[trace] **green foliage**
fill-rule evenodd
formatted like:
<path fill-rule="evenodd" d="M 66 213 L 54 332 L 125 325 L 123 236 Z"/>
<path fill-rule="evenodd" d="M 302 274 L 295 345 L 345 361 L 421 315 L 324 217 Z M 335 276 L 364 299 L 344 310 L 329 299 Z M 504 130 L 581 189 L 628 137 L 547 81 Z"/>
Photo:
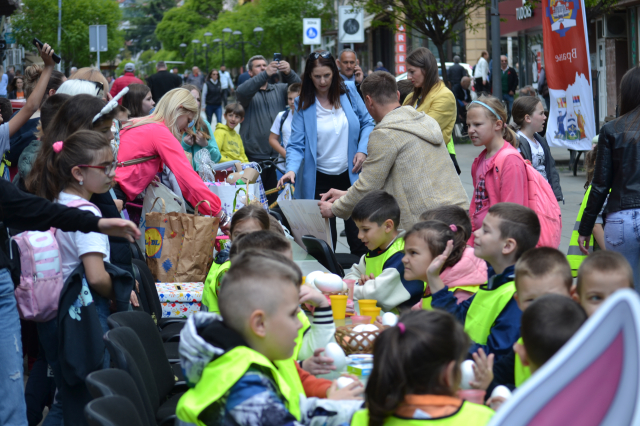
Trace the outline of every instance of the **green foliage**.
<path fill-rule="evenodd" d="M 122 14 L 117 2 L 112 0 L 75 0 L 62 2 L 62 25 L 61 46 L 57 46 L 58 6 L 56 0 L 23 0 L 22 11 L 12 16 L 12 22 L 18 43 L 26 47 L 31 46 L 31 40 L 35 37 L 54 46 L 54 50 L 62 57 L 67 67 L 75 66 L 82 67 L 94 64 L 97 59 L 96 53 L 89 52 L 89 25 L 107 25 L 109 51 L 99 53 L 102 62 L 114 59 L 123 45 L 123 32 L 118 29 Z"/>
<path fill-rule="evenodd" d="M 155 47 L 159 48 L 160 43 L 155 33 L 156 28 L 159 22 L 161 22 L 165 13 L 176 6 L 175 0 L 151 0 L 141 4 L 136 3 L 132 6 L 125 9 L 124 18 L 129 20 L 131 27 L 126 33 L 126 40 L 137 40 L 134 45 L 136 50 L 146 50 Z"/>
<path fill-rule="evenodd" d="M 180 43 L 185 43 L 190 46 L 192 40 L 196 37 L 195 32 L 206 27 L 211 21 L 216 19 L 220 10 L 222 9 L 222 0 L 207 1 L 205 0 L 186 0 L 184 5 L 180 7 L 174 8 L 165 13 L 163 18 L 156 28 L 156 36 L 163 44 L 163 48 L 171 50 L 178 51 Z"/>

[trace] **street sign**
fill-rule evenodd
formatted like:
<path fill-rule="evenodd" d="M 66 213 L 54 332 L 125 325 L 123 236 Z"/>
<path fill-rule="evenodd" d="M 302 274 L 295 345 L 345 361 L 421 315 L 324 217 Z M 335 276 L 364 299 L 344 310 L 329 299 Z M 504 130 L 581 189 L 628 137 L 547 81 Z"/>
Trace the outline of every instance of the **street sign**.
<path fill-rule="evenodd" d="M 108 43 L 107 30 L 107 25 L 90 25 L 89 28 L 90 48 L 90 52 L 95 52 L 99 51 L 104 52 L 108 50 L 107 41 Z"/>
<path fill-rule="evenodd" d="M 321 18 L 303 18 L 303 45 L 321 45 Z"/>
<path fill-rule="evenodd" d="M 364 14 L 362 9 L 356 9 L 352 6 L 339 6 L 339 24 L 338 43 L 364 43 L 365 39 L 364 32 Z"/>

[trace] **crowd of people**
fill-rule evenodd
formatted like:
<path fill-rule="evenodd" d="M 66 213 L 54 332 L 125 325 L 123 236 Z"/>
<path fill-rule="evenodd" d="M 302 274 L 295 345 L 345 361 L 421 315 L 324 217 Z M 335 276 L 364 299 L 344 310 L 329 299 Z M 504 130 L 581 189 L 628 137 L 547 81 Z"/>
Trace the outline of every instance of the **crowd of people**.
<path fill-rule="evenodd" d="M 489 59 L 484 51 L 471 77 L 456 57 L 450 70 L 451 88 L 439 78 L 437 58 L 424 46 L 407 54 L 407 80 L 399 83 L 379 62 L 377 70 L 365 76 L 354 50 L 311 52 L 299 76 L 285 60 L 269 61 L 259 54 L 248 59 L 246 76 L 235 85 L 224 65 L 203 73 L 196 67 L 184 79 L 158 61 L 157 72 L 142 82 L 130 62 L 111 84 L 100 71 L 89 68 L 74 69 L 68 77 L 55 70 L 50 45 L 39 50 L 44 66 L 29 66 L 23 75 L 5 73 L 0 80 L 1 219 L 7 230 L 2 243 L 24 230 L 51 231 L 60 253 L 60 282 L 66 283 L 51 317 L 36 322 L 19 319 L 15 286 L 25 280 L 10 251 L 0 251 L 0 351 L 6 373 L 0 381 L 0 424 L 37 425 L 49 406 L 44 425 L 85 425 L 84 406 L 92 399 L 83 380 L 89 372 L 109 368 L 111 360 L 102 340 L 110 313 L 140 308 L 130 243 L 141 236 L 137 224 L 121 218 L 130 205 L 140 204 L 146 189 L 161 178 L 172 177 L 176 196 L 205 215 L 215 216 L 232 243 L 219 253 L 204 282 L 202 310 L 190 317 L 181 334 L 182 369 L 189 387 L 176 406 L 181 424 L 268 426 L 310 424 L 380 426 L 426 419 L 447 419 L 451 425 L 485 425 L 504 400 L 490 395 L 499 384 L 516 390 L 560 349 L 615 290 L 640 287 L 640 243 L 635 173 L 638 150 L 633 127 L 640 113 L 640 67 L 629 70 L 621 82 L 627 89 L 621 95 L 621 118 L 603 126 L 597 147 L 587 158 L 588 182 L 568 255 L 540 244 L 551 231 L 531 198 L 532 182 L 549 190 L 556 202 L 564 201 L 559 174 L 543 133 L 546 119 L 544 100 L 518 85 L 517 72 L 501 57 L 503 99 L 488 95 Z M 214 162 L 277 163 L 259 171 L 266 189 L 294 184 L 296 199 L 317 200 L 321 215 L 330 220 L 333 249 L 337 241 L 336 217 L 343 219 L 350 251 L 359 258 L 344 278 L 355 281 L 354 301 L 374 299 L 382 310 L 399 315 L 397 324 L 382 331 L 373 346 L 373 368 L 365 388 L 357 379 L 345 387 L 321 377 L 337 368 L 324 352 L 337 331 L 327 298 L 312 285 L 305 285 L 284 228 L 263 206 L 249 204 L 228 216 L 199 173 L 201 150 Z M 459 170 L 452 136 L 456 122 L 462 122 L 471 144 L 482 149 L 469 170 Z M 486 392 L 485 405 L 458 398 L 462 360 L 474 359 L 475 380 L 465 385 Z M 7 92 L 26 103 L 15 115 L 2 91 Z M 471 174 L 474 192 L 468 197 L 459 174 Z M 23 352 L 32 362 L 25 390 Z M 95 317 L 80 314 L 90 304 L 95 307 Z M 299 306 L 313 307 L 308 315 Z"/>

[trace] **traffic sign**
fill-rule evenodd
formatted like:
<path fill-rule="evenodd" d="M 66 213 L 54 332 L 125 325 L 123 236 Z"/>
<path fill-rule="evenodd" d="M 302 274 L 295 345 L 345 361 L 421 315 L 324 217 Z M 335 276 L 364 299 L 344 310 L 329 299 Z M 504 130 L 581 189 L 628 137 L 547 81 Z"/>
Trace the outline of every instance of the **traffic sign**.
<path fill-rule="evenodd" d="M 321 45 L 321 18 L 303 18 L 303 45 Z"/>
<path fill-rule="evenodd" d="M 108 43 L 107 29 L 107 25 L 90 25 L 89 28 L 90 48 L 90 52 L 95 52 L 99 51 L 104 52 L 108 50 L 107 41 Z"/>
<path fill-rule="evenodd" d="M 338 43 L 364 43 L 365 39 L 364 30 L 364 14 L 362 9 L 357 9 L 352 6 L 339 6 L 339 24 Z"/>

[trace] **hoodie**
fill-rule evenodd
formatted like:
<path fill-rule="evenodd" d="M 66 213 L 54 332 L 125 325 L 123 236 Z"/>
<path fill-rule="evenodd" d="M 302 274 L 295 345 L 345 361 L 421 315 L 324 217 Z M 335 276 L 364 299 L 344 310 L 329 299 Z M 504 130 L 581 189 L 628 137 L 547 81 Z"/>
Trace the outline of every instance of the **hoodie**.
<path fill-rule="evenodd" d="M 394 196 L 399 204 L 401 213 L 400 228 L 409 229 L 419 221 L 419 217 L 424 211 L 446 205 L 457 205 L 466 210 L 469 205 L 468 198 L 450 157 L 437 121 L 409 106 L 397 108 L 386 115 L 370 134 L 368 145 L 368 155 L 358 179 L 349 189 L 346 194 L 332 204 L 332 214 L 344 219 L 349 218 L 355 205 L 370 191 L 382 189 Z"/>
<path fill-rule="evenodd" d="M 218 146 L 221 156 L 220 162 L 235 161 L 240 161 L 244 164 L 249 162 L 245 153 L 243 142 L 240 136 L 236 131 L 221 123 L 218 123 L 214 134 L 214 138 Z"/>

